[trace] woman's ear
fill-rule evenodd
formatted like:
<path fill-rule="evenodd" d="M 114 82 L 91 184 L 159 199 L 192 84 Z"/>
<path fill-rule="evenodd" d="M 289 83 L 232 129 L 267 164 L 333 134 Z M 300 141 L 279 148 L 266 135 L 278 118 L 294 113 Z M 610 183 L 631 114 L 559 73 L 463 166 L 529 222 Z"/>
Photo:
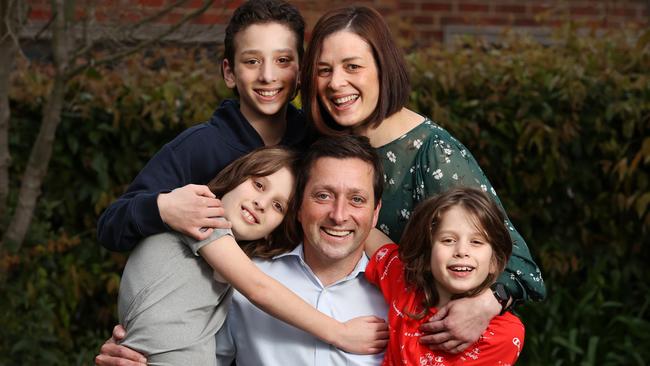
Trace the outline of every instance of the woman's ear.
<path fill-rule="evenodd" d="M 228 59 L 224 59 L 222 62 L 222 71 L 225 83 L 228 88 L 232 89 L 236 87 L 236 77 L 234 71 L 234 66 L 229 63 Z"/>

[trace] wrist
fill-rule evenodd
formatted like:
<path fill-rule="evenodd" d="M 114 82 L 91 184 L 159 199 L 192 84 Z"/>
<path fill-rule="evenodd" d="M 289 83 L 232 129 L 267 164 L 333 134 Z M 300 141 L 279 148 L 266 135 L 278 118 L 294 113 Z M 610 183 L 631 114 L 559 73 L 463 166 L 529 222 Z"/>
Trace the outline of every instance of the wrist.
<path fill-rule="evenodd" d="M 337 348 L 342 349 L 343 345 L 342 340 L 345 339 L 346 328 L 345 324 L 339 321 L 335 321 L 335 328 L 334 326 L 335 332 L 327 332 L 327 337 L 330 337 L 330 339 L 325 339 L 325 342 Z"/>
<path fill-rule="evenodd" d="M 512 297 L 507 289 L 503 284 L 496 282 L 491 285 L 490 288 L 492 296 L 498 306 L 498 310 L 497 314 L 502 315 L 506 312 L 510 310 L 513 303 Z"/>

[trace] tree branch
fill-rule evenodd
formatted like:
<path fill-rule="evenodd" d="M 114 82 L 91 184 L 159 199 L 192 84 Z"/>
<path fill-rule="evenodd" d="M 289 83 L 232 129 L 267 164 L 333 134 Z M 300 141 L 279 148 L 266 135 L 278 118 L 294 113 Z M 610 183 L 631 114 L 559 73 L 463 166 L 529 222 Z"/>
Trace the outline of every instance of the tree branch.
<path fill-rule="evenodd" d="M 67 33 L 67 28 L 64 9 L 64 0 L 53 0 L 54 9 L 53 46 L 54 63 L 55 69 L 53 84 L 46 103 L 38 135 L 30 153 L 29 159 L 23 175 L 15 211 L 7 230 L 2 240 L 3 244 L 12 243 L 18 248 L 22 245 L 33 216 L 37 200 L 40 195 L 42 183 L 47 171 L 51 156 L 54 143 L 56 130 L 61 119 L 66 79 L 64 77 L 68 62 L 67 53 L 69 37 Z"/>
<path fill-rule="evenodd" d="M 10 75 L 13 69 L 16 56 L 18 55 L 19 47 L 17 35 L 22 27 L 25 23 L 27 16 L 27 7 L 21 2 L 16 0 L 12 1 L 1 0 L 0 3 L 0 47 L 3 51 L 0 54 L 0 166 L 0 223 L 4 222 L 6 216 L 8 211 L 7 202 L 9 194 L 9 168 L 11 164 L 11 157 L 9 147 L 10 107 L 9 99 L 10 81 Z"/>
<path fill-rule="evenodd" d="M 70 78 L 92 65 L 93 66 L 108 64 L 137 52 L 145 48 L 150 45 L 160 41 L 169 35 L 175 32 L 188 22 L 204 13 L 213 4 L 214 0 L 204 0 L 202 6 L 184 16 L 180 21 L 171 26 L 163 32 L 152 38 L 143 41 L 131 47 L 103 59 L 90 59 L 90 62 L 76 67 L 66 73 L 66 78 Z M 93 47 L 84 47 L 83 52 L 74 53 L 76 57 L 80 57 L 84 53 L 90 52 Z M 181 0 L 172 5 L 176 5 L 185 2 L 185 0 Z M 171 10 L 169 6 L 161 11 L 166 12 Z M 149 18 L 152 19 L 157 19 L 156 15 Z M 93 46 L 98 42 L 94 42 L 92 46 Z"/>

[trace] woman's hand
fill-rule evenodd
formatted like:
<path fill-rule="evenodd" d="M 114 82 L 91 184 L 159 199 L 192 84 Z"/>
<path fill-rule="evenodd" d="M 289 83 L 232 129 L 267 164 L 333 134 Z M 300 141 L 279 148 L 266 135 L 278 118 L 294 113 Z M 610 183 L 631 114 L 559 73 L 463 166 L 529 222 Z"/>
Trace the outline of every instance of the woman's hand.
<path fill-rule="evenodd" d="M 420 338 L 420 343 L 427 345 L 433 350 L 440 350 L 451 353 L 458 353 L 464 351 L 467 347 L 476 342 L 486 329 L 491 319 L 500 312 L 501 306 L 489 289 L 475 297 L 463 298 L 451 301 L 439 309 L 437 313 L 426 323 L 420 326 L 420 331 L 428 333 Z"/>
<path fill-rule="evenodd" d="M 126 335 L 124 328 L 120 325 L 116 325 L 113 330 L 112 337 L 107 340 L 100 348 L 100 354 L 95 357 L 95 365 L 102 366 L 146 366 L 147 361 L 145 357 L 137 352 L 127 347 L 117 344 L 117 342 L 122 340 Z"/>
<path fill-rule="evenodd" d="M 374 316 L 364 316 L 351 319 L 343 323 L 342 331 L 333 344 L 338 348 L 350 353 L 361 354 L 375 354 L 383 351 L 387 345 L 389 336 L 388 325 L 384 319 Z"/>

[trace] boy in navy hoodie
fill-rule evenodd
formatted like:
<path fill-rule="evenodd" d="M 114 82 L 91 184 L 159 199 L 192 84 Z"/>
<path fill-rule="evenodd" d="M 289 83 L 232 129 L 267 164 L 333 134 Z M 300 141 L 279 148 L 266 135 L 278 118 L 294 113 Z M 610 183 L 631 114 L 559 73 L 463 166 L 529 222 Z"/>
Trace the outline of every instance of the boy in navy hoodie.
<path fill-rule="evenodd" d="M 281 144 L 291 146 L 299 146 L 304 138 L 305 124 L 302 112 L 289 104 L 297 89 L 300 60 L 303 54 L 304 20 L 296 8 L 281 0 L 250 0 L 236 9 L 226 29 L 224 59 L 222 63 L 222 72 L 227 86 L 235 90 L 240 100 L 224 100 L 208 121 L 187 129 L 166 145 L 148 162 L 123 195 L 106 209 L 98 221 L 98 240 L 108 250 L 121 251 L 131 250 L 142 238 L 165 231 L 174 230 L 200 240 L 207 238 L 215 228 L 225 228 L 230 224 L 215 218 L 223 215 L 221 204 L 204 184 L 235 159 L 261 146 Z"/>

